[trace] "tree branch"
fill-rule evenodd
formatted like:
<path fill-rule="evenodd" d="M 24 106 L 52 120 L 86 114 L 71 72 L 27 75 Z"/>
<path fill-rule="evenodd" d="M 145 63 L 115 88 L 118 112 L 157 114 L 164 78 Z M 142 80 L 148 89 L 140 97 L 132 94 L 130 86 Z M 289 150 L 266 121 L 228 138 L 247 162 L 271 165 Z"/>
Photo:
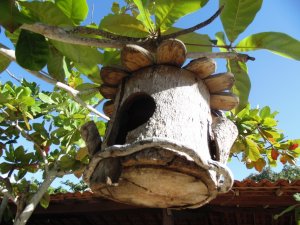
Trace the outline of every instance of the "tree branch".
<path fill-rule="evenodd" d="M 81 34 L 94 35 L 98 35 L 108 39 L 117 41 L 122 42 L 127 42 L 125 43 L 132 42 L 137 42 L 135 43 L 141 42 L 145 42 L 149 39 L 147 38 L 141 38 L 131 37 L 119 35 L 109 32 L 103 30 L 90 28 L 88 27 L 78 26 L 68 31 L 68 33 L 73 34 Z"/>
<path fill-rule="evenodd" d="M 202 28 L 206 26 L 215 20 L 221 13 L 224 7 L 224 5 L 220 7 L 210 18 L 205 21 L 198 24 L 192 27 L 176 32 L 166 35 L 161 36 L 160 41 L 165 40 L 171 38 L 175 38 L 182 35 L 186 34 L 191 33 Z"/>
<path fill-rule="evenodd" d="M 233 52 L 211 52 L 213 53 L 207 52 L 189 52 L 191 53 L 187 53 L 187 58 L 200 58 L 204 57 L 211 58 L 223 58 L 235 60 L 243 62 L 247 62 L 249 60 L 254 61 L 255 59 L 255 58 L 250 56 L 246 54 L 242 54 Z"/>
<path fill-rule="evenodd" d="M 70 28 L 66 28 L 66 29 L 60 27 L 47 25 L 39 23 L 34 23 L 36 24 L 22 24 L 21 29 L 29 30 L 30 31 L 41 34 L 50 39 L 62 42 L 71 44 L 75 44 L 87 46 L 91 46 L 103 48 L 121 48 L 126 44 L 128 44 L 128 42 L 119 41 L 93 38 L 83 37 L 77 36 L 79 35 L 70 34 Z"/>
<path fill-rule="evenodd" d="M 68 92 L 74 99 L 76 101 L 84 107 L 88 109 L 90 111 L 94 113 L 102 118 L 106 120 L 109 120 L 109 117 L 108 117 L 97 110 L 91 106 L 85 103 L 79 96 L 80 96 L 80 92 L 61 82 L 59 82 L 55 80 L 49 76 L 36 71 L 33 71 L 27 70 L 28 72 L 37 77 L 43 80 L 48 83 L 52 84 Z M 8 58 L 13 61 L 16 61 L 15 55 L 15 51 L 6 49 L 7 48 L 0 48 L 0 53 Z"/>

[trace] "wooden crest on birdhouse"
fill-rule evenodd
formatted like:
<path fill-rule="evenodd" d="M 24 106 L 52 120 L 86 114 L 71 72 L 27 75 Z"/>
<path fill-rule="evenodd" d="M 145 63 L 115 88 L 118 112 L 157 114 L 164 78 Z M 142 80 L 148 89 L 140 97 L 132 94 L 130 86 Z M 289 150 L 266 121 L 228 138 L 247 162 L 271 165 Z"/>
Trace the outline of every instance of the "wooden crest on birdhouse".
<path fill-rule="evenodd" d="M 84 173 L 84 180 L 89 184 L 92 191 L 104 197 L 124 203 L 142 206 L 165 208 L 195 208 L 209 202 L 219 193 L 226 192 L 231 188 L 233 180 L 230 170 L 225 165 L 228 158 L 230 149 L 237 136 L 237 130 L 234 124 L 223 116 L 221 110 L 230 110 L 238 105 L 238 98 L 229 91 L 234 83 L 234 75 L 230 73 L 215 74 L 216 66 L 215 61 L 209 58 L 200 58 L 189 62 L 186 66 L 182 67 L 186 59 L 186 47 L 181 41 L 174 39 L 169 39 L 160 44 L 154 54 L 141 47 L 134 45 L 128 45 L 123 48 L 121 54 L 121 60 L 124 68 L 108 67 L 102 67 L 101 74 L 103 84 L 100 89 L 101 94 L 109 100 L 104 104 L 104 113 L 111 118 L 108 124 L 105 137 L 102 143 L 94 123 L 90 122 L 83 126 L 81 132 L 89 150 L 91 160 Z"/>

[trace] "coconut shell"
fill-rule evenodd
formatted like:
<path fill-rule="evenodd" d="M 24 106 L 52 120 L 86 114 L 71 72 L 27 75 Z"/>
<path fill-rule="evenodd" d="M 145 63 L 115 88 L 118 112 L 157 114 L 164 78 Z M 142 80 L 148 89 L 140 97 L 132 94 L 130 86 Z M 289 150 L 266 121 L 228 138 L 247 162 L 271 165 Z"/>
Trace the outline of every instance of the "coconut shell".
<path fill-rule="evenodd" d="M 114 101 L 112 100 L 108 100 L 110 101 L 105 102 L 103 106 L 103 111 L 105 114 L 106 115 L 111 118 L 112 115 L 114 111 Z"/>
<path fill-rule="evenodd" d="M 228 72 L 229 73 L 222 73 L 210 76 L 204 80 L 204 82 L 208 88 L 211 94 L 212 93 L 218 93 L 226 90 L 230 90 L 232 87 L 235 81 L 234 76 L 232 73 Z"/>
<path fill-rule="evenodd" d="M 154 64 L 154 60 L 152 54 L 147 50 L 142 47 L 135 45 L 127 45 L 122 49 L 121 56 L 121 60 L 123 65 L 128 71 L 133 72 L 145 67 L 149 66 Z"/>
<path fill-rule="evenodd" d="M 104 83 L 105 84 L 113 86 L 117 86 L 121 83 L 122 79 L 128 76 L 129 74 L 123 70 L 119 68 L 111 67 L 102 67 L 100 74 L 101 78 Z"/>
<path fill-rule="evenodd" d="M 157 65 L 158 64 L 166 64 L 173 65 L 178 67 L 182 66 L 186 59 L 186 55 L 187 51 L 185 46 L 183 42 L 179 40 L 175 39 L 169 39 L 162 42 L 157 49 L 156 58 Z"/>
<path fill-rule="evenodd" d="M 212 94 L 210 97 L 210 105 L 211 109 L 225 110 L 226 111 L 233 109 L 239 104 L 239 98 L 235 95 L 233 93 L 227 92 L 219 92 L 221 93 Z"/>
<path fill-rule="evenodd" d="M 101 85 L 99 90 L 102 96 L 107 99 L 114 99 L 117 93 L 118 89 L 117 87 L 111 86 L 104 84 Z"/>
<path fill-rule="evenodd" d="M 207 58 L 200 58 L 198 59 L 192 60 L 189 64 L 184 67 L 184 69 L 188 70 L 196 74 L 200 79 L 204 79 L 210 75 L 216 72 L 216 63 L 213 59 Z"/>

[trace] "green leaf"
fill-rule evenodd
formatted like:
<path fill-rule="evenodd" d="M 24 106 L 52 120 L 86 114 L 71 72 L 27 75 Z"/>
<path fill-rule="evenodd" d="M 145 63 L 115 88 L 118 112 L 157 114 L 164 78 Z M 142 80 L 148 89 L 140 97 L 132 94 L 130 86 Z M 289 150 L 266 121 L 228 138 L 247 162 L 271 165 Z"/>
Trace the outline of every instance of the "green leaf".
<path fill-rule="evenodd" d="M 44 102 L 48 104 L 55 104 L 55 102 L 51 99 L 52 98 L 47 95 L 43 93 L 39 93 L 38 95 L 40 99 Z"/>
<path fill-rule="evenodd" d="M 23 2 L 19 1 L 19 4 L 27 9 L 31 12 L 32 16 L 36 18 L 41 22 L 50 25 L 73 25 L 73 24 L 72 20 L 67 17 L 54 3 L 48 1 L 46 2 L 39 2 L 35 1 L 31 2 Z"/>
<path fill-rule="evenodd" d="M 48 71 L 51 76 L 52 77 L 57 80 L 61 82 L 62 82 L 66 79 L 64 78 L 70 74 L 70 73 L 68 70 L 67 63 L 66 65 L 65 57 L 56 49 L 52 47 L 50 49 L 50 54 L 47 66 Z"/>
<path fill-rule="evenodd" d="M 261 157 L 257 144 L 251 139 L 246 137 L 245 139 L 246 141 L 247 146 L 246 151 L 246 156 L 252 161 L 257 161 L 260 157 L 261 159 Z"/>
<path fill-rule="evenodd" d="M 266 49 L 272 52 L 281 56 L 297 60 L 300 60 L 300 41 L 295 39 L 288 35 L 283 33 L 277 32 L 261 32 L 263 33 L 259 33 L 251 35 L 245 38 L 240 42 L 239 42 L 237 46 L 238 50 L 242 52 L 249 51 L 264 49 Z"/>
<path fill-rule="evenodd" d="M 219 2 L 220 6 L 225 5 L 221 15 L 220 17 L 226 34 L 230 42 L 234 42 L 239 35 L 240 34 L 244 31 L 253 20 L 260 9 L 262 4 L 263 0 L 255 0 L 257 1 L 249 0 L 220 0 Z"/>
<path fill-rule="evenodd" d="M 263 119 L 270 116 L 271 115 L 271 111 L 269 106 L 266 106 L 262 108 L 259 113 L 259 116 Z"/>
<path fill-rule="evenodd" d="M 263 120 L 263 125 L 270 127 L 271 127 L 277 126 L 277 121 L 275 119 L 268 117 Z"/>
<path fill-rule="evenodd" d="M 84 100 L 88 100 L 95 96 L 95 95 L 99 93 L 99 89 L 98 91 L 99 85 L 95 84 L 88 83 L 84 83 L 79 85 L 75 88 L 80 91 L 84 91 L 84 94 L 81 94 L 80 92 L 80 98 Z M 86 92 L 88 91 L 85 90 L 92 90 L 90 91 Z"/>
<path fill-rule="evenodd" d="M 186 15 L 196 11 L 203 7 L 208 1 L 209 0 L 187 0 L 189 1 L 183 0 L 156 0 L 155 3 L 155 18 L 157 30 L 159 27 L 162 32 L 166 30 L 172 26 L 178 19 Z"/>
<path fill-rule="evenodd" d="M 49 48 L 48 43 L 45 38 L 45 37 L 39 34 L 30 32 L 25 30 L 22 30 L 19 37 L 16 47 L 16 59 L 18 63 L 18 64 L 27 69 L 34 71 L 38 71 L 42 69 L 47 63 L 49 55 Z"/>
<path fill-rule="evenodd" d="M 133 1 L 137 7 L 140 13 L 137 17 L 137 19 L 141 21 L 147 29 L 147 30 L 152 31 L 154 31 L 153 24 L 152 20 L 151 19 L 150 14 L 148 10 L 146 5 L 143 4 L 148 1 L 137 0 L 133 0 Z"/>
<path fill-rule="evenodd" d="M 146 28 L 141 21 L 138 20 L 134 17 L 127 14 L 124 14 L 116 15 L 111 14 L 106 16 L 102 19 L 100 23 L 99 28 L 113 33 L 125 36 L 134 37 L 145 37 L 150 34 L 149 33 Z"/>
<path fill-rule="evenodd" d="M 217 32 L 215 35 L 215 36 L 217 40 L 217 45 L 220 46 L 227 46 L 225 39 L 225 34 L 222 32 Z M 227 52 L 227 49 L 223 47 L 219 47 L 220 52 Z"/>
<path fill-rule="evenodd" d="M 245 63 L 236 61 L 234 60 L 228 60 L 227 62 L 227 66 L 229 70 L 229 71 L 233 73 L 235 77 L 235 81 L 234 85 L 232 89 L 232 92 L 238 96 L 239 96 L 239 106 L 233 110 L 237 113 L 245 107 L 248 103 L 249 93 L 250 95 L 251 84 L 250 79 L 248 75 L 248 71 L 247 66 Z"/>
<path fill-rule="evenodd" d="M 84 148 L 80 148 L 76 154 L 75 159 L 79 161 L 83 160 L 88 154 L 88 151 L 86 147 Z"/>
<path fill-rule="evenodd" d="M 64 43 L 56 41 L 51 41 L 51 42 L 55 47 L 58 50 L 65 56 L 76 64 L 77 69 L 79 69 L 81 73 L 82 73 L 88 76 L 92 75 L 99 72 L 98 65 L 99 64 L 100 64 L 102 59 L 101 54 L 96 48 L 93 48 L 86 46 L 77 45 Z"/>
<path fill-rule="evenodd" d="M 195 32 L 180 36 L 177 38 L 179 39 L 185 43 L 186 47 L 188 52 L 211 52 L 212 50 L 212 44 L 208 35 L 203 34 L 199 34 Z M 179 31 L 183 29 L 179 28 L 171 27 L 173 28 L 170 28 L 165 32 L 162 34 L 165 35 L 170 34 Z"/>
<path fill-rule="evenodd" d="M 88 14 L 88 5 L 86 1 L 87 0 L 56 0 L 55 3 L 61 11 L 77 25 L 78 25 L 84 20 L 85 20 Z"/>
<path fill-rule="evenodd" d="M 0 55 L 0 73 L 1 73 L 6 70 L 6 69 L 10 64 L 11 61 L 5 56 L 1 54 Z"/>
<path fill-rule="evenodd" d="M 44 208 L 48 208 L 50 200 L 50 196 L 48 192 L 46 192 L 43 196 L 40 201 L 40 205 Z"/>

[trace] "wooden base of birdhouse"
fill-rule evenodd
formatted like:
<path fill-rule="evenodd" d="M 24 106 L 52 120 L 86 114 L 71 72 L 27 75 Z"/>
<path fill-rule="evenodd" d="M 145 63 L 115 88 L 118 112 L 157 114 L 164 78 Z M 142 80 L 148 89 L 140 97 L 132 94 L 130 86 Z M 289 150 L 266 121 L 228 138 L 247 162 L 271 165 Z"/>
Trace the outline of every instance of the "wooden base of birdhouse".
<path fill-rule="evenodd" d="M 123 168 L 122 173 L 117 186 L 104 185 L 97 182 L 91 182 L 90 186 L 93 191 L 100 196 L 114 200 L 119 202 L 147 207 L 166 208 L 195 208 L 207 203 L 216 196 L 218 192 L 217 187 L 219 186 L 215 176 L 216 172 L 199 167 L 191 158 L 175 152 L 158 147 L 154 148 L 145 149 L 139 152 L 126 156 L 121 159 Z"/>

